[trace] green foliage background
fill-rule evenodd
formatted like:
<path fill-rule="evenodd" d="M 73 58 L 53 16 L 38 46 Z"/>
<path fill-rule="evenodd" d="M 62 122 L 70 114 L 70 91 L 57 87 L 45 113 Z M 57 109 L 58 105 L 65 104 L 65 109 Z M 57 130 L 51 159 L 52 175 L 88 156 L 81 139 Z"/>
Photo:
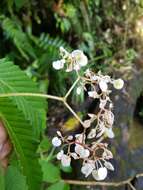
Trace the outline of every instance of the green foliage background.
<path fill-rule="evenodd" d="M 71 1 L 67 0 L 63 1 L 53 0 L 45 1 L 47 0 L 2 0 L 0 6 L 0 93 L 21 92 L 29 92 L 36 93 L 40 92 L 61 95 L 65 94 L 66 90 L 75 78 L 74 74 L 69 75 L 61 71 L 56 73 L 51 66 L 52 61 L 58 59 L 58 50 L 61 45 L 68 50 L 79 48 L 85 52 L 89 59 L 89 66 L 96 71 L 100 69 L 104 72 L 112 74 L 123 67 L 129 67 L 137 56 L 137 52 L 142 52 L 142 47 L 138 45 L 139 36 L 135 32 L 135 23 L 137 19 L 140 19 L 143 6 L 143 1 L 125 0 L 126 1 L 118 0 L 75 0 Z M 38 190 L 42 189 L 51 190 L 68 190 L 69 186 L 62 181 L 60 167 L 54 165 L 52 156 L 41 158 L 39 164 L 39 157 L 45 152 L 50 152 L 51 148 L 50 142 L 44 135 L 44 130 L 46 127 L 46 120 L 47 102 L 39 98 L 25 97 L 11 97 L 7 98 L 0 98 L 0 116 L 7 130 L 14 147 L 14 151 L 11 157 L 9 166 L 5 178 L 2 171 L 0 171 L 0 188 L 8 190 Z M 67 172 L 71 172 L 71 167 L 67 170 L 61 169 Z M 47 171 L 54 171 L 49 173 Z"/>

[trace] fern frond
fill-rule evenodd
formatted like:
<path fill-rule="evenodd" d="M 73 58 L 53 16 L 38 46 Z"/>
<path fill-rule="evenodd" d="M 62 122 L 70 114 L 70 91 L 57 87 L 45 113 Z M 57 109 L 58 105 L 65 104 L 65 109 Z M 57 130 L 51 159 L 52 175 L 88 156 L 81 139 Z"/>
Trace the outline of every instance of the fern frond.
<path fill-rule="evenodd" d="M 39 38 L 38 41 L 37 45 L 45 51 L 50 51 L 54 53 L 52 54 L 55 59 L 55 54 L 57 54 L 59 50 L 60 45 L 61 46 L 65 47 L 65 48 L 70 50 L 71 49 L 70 47 L 64 40 L 57 36 L 54 38 L 49 35 L 50 34 L 42 33 Z"/>
<path fill-rule="evenodd" d="M 11 19 L 7 17 L 3 17 L 3 19 L 1 19 L 1 25 L 4 32 L 7 38 L 12 40 L 15 45 L 21 54 L 25 59 L 29 60 L 29 56 L 33 58 L 36 58 L 36 55 L 32 46 L 29 41 L 27 36 L 26 33 L 25 34 L 20 26 L 20 24 Z"/>

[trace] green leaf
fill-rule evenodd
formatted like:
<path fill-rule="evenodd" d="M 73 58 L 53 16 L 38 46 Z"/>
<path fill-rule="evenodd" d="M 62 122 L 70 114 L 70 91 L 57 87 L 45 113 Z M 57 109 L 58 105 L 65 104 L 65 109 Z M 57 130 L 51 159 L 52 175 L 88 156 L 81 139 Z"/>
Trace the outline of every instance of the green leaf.
<path fill-rule="evenodd" d="M 24 176 L 26 176 L 26 180 L 28 185 L 28 190 L 39 190 L 41 185 L 42 177 L 41 169 L 39 164 L 38 162 L 38 158 L 36 154 L 36 150 L 38 146 L 38 143 L 33 134 L 33 129 L 29 122 L 25 120 L 23 113 L 19 111 L 15 105 L 13 105 L 13 101 L 8 98 L 0 98 L 0 117 L 6 128 L 8 132 L 11 141 L 20 163 L 21 167 L 21 171 Z"/>
<path fill-rule="evenodd" d="M 7 93 L 22 92 L 26 92 L 37 93 L 38 91 L 37 85 L 22 71 L 15 65 L 11 62 L 6 60 L 7 59 L 0 59 L 0 93 Z M 11 99 L 14 105 L 16 105 L 20 112 L 21 111 L 24 115 L 26 120 L 30 122 L 33 127 L 33 132 L 37 138 L 38 137 L 39 137 L 41 131 L 46 125 L 46 111 L 45 113 L 46 104 L 45 100 L 42 99 L 38 97 L 11 97 Z"/>
<path fill-rule="evenodd" d="M 67 167 L 62 166 L 62 165 L 61 163 L 60 168 L 61 170 L 66 173 L 71 173 L 72 171 L 72 167 L 71 166 Z"/>
<path fill-rule="evenodd" d="M 43 179 L 45 182 L 49 182 L 52 183 L 56 182 L 61 179 L 60 174 L 60 169 L 51 163 L 50 163 L 45 160 L 41 160 L 40 162 L 42 167 L 43 175 Z"/>
<path fill-rule="evenodd" d="M 70 188 L 69 184 L 64 183 L 64 181 L 60 181 L 48 187 L 46 190 L 70 190 Z"/>
<path fill-rule="evenodd" d="M 38 148 L 38 153 L 43 152 L 44 152 L 48 151 L 51 147 L 51 143 L 47 137 L 44 137 L 41 142 Z"/>
<path fill-rule="evenodd" d="M 16 6 L 17 9 L 20 9 L 21 8 L 29 2 L 26 0 L 14 0 L 14 2 Z"/>
<path fill-rule="evenodd" d="M 25 177 L 20 173 L 16 167 L 10 166 L 9 166 L 6 173 L 6 180 L 5 178 L 6 185 L 6 189 L 4 190 L 28 190 L 28 187 L 26 183 L 26 177 Z"/>

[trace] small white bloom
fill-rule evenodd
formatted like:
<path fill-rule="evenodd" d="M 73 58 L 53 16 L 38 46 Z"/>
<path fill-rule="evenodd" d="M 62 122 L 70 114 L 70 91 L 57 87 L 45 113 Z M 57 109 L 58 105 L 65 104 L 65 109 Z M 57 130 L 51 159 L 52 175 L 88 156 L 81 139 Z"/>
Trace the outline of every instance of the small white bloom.
<path fill-rule="evenodd" d="M 96 129 L 91 129 L 91 130 L 88 135 L 87 138 L 90 139 L 94 138 L 96 135 Z"/>
<path fill-rule="evenodd" d="M 88 158 L 90 154 L 90 151 L 88 149 L 84 149 L 84 154 L 80 157 L 83 158 Z"/>
<path fill-rule="evenodd" d="M 57 137 L 54 137 L 52 140 L 52 142 L 53 146 L 58 147 L 62 144 L 61 140 Z"/>
<path fill-rule="evenodd" d="M 91 76 L 91 80 L 96 81 L 98 81 L 100 77 L 96 75 L 92 75 L 94 76 Z"/>
<path fill-rule="evenodd" d="M 80 66 L 79 64 L 75 63 L 74 66 L 74 70 L 79 71 L 81 67 Z"/>
<path fill-rule="evenodd" d="M 69 55 L 70 55 L 68 51 L 66 50 L 61 46 L 60 48 L 60 52 L 61 56 L 65 59 L 69 57 Z"/>
<path fill-rule="evenodd" d="M 83 134 L 76 134 L 75 137 L 76 137 L 76 141 L 80 143 L 82 143 L 83 139 L 84 141 L 86 136 L 84 135 L 83 137 Z"/>
<path fill-rule="evenodd" d="M 76 93 L 79 95 L 82 93 L 83 89 L 80 85 L 78 88 L 77 86 Z"/>
<path fill-rule="evenodd" d="M 73 71 L 73 64 L 71 63 L 67 65 L 67 67 L 66 72 L 70 72 Z"/>
<path fill-rule="evenodd" d="M 72 152 L 71 155 L 75 160 L 78 159 L 78 155 L 76 153 Z"/>
<path fill-rule="evenodd" d="M 84 147 L 80 145 L 76 144 L 75 149 L 75 151 L 81 158 L 85 158 L 89 157 L 90 153 L 88 149 L 84 149 Z"/>
<path fill-rule="evenodd" d="M 86 177 L 88 177 L 92 172 L 95 167 L 95 164 L 93 163 L 86 163 L 82 166 L 81 171 L 85 176 Z"/>
<path fill-rule="evenodd" d="M 102 80 L 99 82 L 99 86 L 102 91 L 102 92 L 106 92 L 108 88 L 108 86 L 106 82 Z"/>
<path fill-rule="evenodd" d="M 93 170 L 92 173 L 93 178 L 98 181 L 99 179 L 98 173 L 97 170 Z"/>
<path fill-rule="evenodd" d="M 108 83 L 111 82 L 111 77 L 107 75 L 103 76 L 103 78 L 104 82 Z"/>
<path fill-rule="evenodd" d="M 62 158 L 61 159 L 61 164 L 65 167 L 69 167 L 71 162 L 71 160 L 70 156 L 63 154 Z"/>
<path fill-rule="evenodd" d="M 113 81 L 113 85 L 115 89 L 122 89 L 124 85 L 124 81 L 122 79 L 118 79 Z"/>
<path fill-rule="evenodd" d="M 54 69 L 59 70 L 63 68 L 65 63 L 65 60 L 63 59 L 55 61 L 52 63 Z"/>
<path fill-rule="evenodd" d="M 82 156 L 84 153 L 84 147 L 78 144 L 76 144 L 75 147 L 75 151 L 78 155 Z"/>
<path fill-rule="evenodd" d="M 84 128 L 89 128 L 91 125 L 91 120 L 89 119 L 87 120 L 86 120 L 83 122 L 84 126 Z"/>
<path fill-rule="evenodd" d="M 92 172 L 92 176 L 93 174 L 94 179 L 99 180 L 97 181 L 104 180 L 107 176 L 107 169 L 105 167 L 101 167 L 97 170 L 93 170 Z"/>
<path fill-rule="evenodd" d="M 111 109 L 113 108 L 113 104 L 111 102 L 109 105 L 110 110 Z"/>
<path fill-rule="evenodd" d="M 57 155 L 57 159 L 60 160 L 61 160 L 63 155 L 64 155 L 64 151 L 62 149 Z"/>
<path fill-rule="evenodd" d="M 104 166 L 108 169 L 112 171 L 114 171 L 114 169 L 113 165 L 109 162 L 105 161 L 104 164 Z"/>
<path fill-rule="evenodd" d="M 75 61 L 77 65 L 79 65 L 81 67 L 86 66 L 88 62 L 87 56 L 85 56 L 83 52 L 80 50 L 74 50 L 71 54 Z"/>
<path fill-rule="evenodd" d="M 105 127 L 101 127 L 100 130 L 96 136 L 96 138 L 98 138 L 102 136 L 105 130 Z"/>
<path fill-rule="evenodd" d="M 91 118 L 96 118 L 96 115 L 91 113 L 88 113 L 88 116 Z"/>
<path fill-rule="evenodd" d="M 60 137 L 62 137 L 62 135 L 60 131 L 57 131 L 57 135 Z"/>
<path fill-rule="evenodd" d="M 104 159 L 112 159 L 113 157 L 113 156 L 112 152 L 106 149 L 105 149 L 102 155 Z"/>
<path fill-rule="evenodd" d="M 113 138 L 115 137 L 115 135 L 113 131 L 112 128 L 105 128 L 105 134 L 108 136 L 106 137 Z"/>
<path fill-rule="evenodd" d="M 100 107 L 100 109 L 104 109 L 106 105 L 107 101 L 107 99 L 100 99 L 99 109 Z"/>
<path fill-rule="evenodd" d="M 106 123 L 107 124 L 111 126 L 113 125 L 114 121 L 114 115 L 110 110 L 106 110 L 103 116 L 103 118 Z"/>
<path fill-rule="evenodd" d="M 89 97 L 94 98 L 98 98 L 99 96 L 96 91 L 89 91 L 88 94 Z"/>
<path fill-rule="evenodd" d="M 71 135 L 70 134 L 67 138 L 68 141 L 69 139 L 69 141 L 73 140 L 73 136 Z"/>

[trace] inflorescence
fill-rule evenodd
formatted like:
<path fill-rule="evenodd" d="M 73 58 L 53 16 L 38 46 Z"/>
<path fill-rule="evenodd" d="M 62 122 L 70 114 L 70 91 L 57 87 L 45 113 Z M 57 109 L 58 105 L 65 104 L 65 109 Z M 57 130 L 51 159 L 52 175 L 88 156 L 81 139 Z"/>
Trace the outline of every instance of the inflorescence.
<path fill-rule="evenodd" d="M 115 89 L 122 89 L 124 85 L 124 81 L 121 79 L 113 80 L 109 75 L 102 75 L 101 71 L 96 74 L 88 69 L 84 73 L 81 77 L 80 73 L 80 69 L 88 64 L 88 60 L 86 55 L 80 50 L 75 50 L 70 53 L 61 46 L 60 51 L 61 59 L 53 62 L 53 68 L 57 70 L 63 69 L 67 72 L 76 71 L 77 77 L 80 77 L 79 83 L 76 89 L 77 94 L 79 95 L 83 92 L 86 91 L 86 92 L 90 98 L 97 99 L 99 100 L 99 106 L 98 110 L 96 114 L 88 113 L 88 119 L 84 120 L 82 124 L 83 129 L 81 133 L 72 135 L 63 135 L 62 132 L 58 131 L 56 136 L 52 138 L 52 143 L 54 147 L 61 147 L 60 151 L 57 155 L 57 159 L 61 161 L 61 164 L 65 167 L 69 167 L 71 163 L 71 159 L 78 160 L 82 160 L 81 172 L 87 177 L 92 174 L 93 178 L 98 181 L 103 180 L 107 177 L 108 170 L 114 170 L 114 168 L 110 161 L 113 157 L 112 153 L 108 148 L 108 144 L 102 141 L 105 137 L 114 138 L 114 133 L 112 129 L 114 121 L 114 115 L 112 111 L 113 107 L 113 104 L 110 98 L 111 89 L 110 91 L 109 88 L 112 84 Z"/>

